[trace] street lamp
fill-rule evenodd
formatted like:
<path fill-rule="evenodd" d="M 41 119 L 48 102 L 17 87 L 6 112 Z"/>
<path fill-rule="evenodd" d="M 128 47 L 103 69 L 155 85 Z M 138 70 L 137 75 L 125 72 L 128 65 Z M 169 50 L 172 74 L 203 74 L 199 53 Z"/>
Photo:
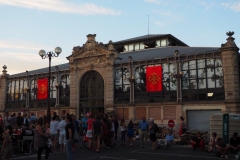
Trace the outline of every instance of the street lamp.
<path fill-rule="evenodd" d="M 55 49 L 55 53 L 51 51 L 46 53 L 45 50 L 41 50 L 40 49 L 39 54 L 42 58 L 43 59 L 49 59 L 49 73 L 48 77 L 49 75 L 48 80 L 48 101 L 47 116 L 47 121 L 50 122 L 51 120 L 50 105 L 50 89 L 51 73 L 51 59 L 54 57 L 58 57 L 59 55 L 62 51 L 63 50 L 59 47 L 56 47 Z"/>

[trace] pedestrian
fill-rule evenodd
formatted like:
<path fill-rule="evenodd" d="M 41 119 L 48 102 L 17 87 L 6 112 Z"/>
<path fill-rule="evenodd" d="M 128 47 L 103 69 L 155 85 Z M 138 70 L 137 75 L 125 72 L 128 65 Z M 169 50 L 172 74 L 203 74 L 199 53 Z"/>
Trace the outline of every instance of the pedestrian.
<path fill-rule="evenodd" d="M 6 129 L 3 133 L 2 135 L 3 139 L 3 143 L 1 149 L 2 147 L 1 151 L 2 159 L 5 160 L 9 160 L 11 155 L 12 155 L 12 151 L 11 138 L 10 133 L 12 130 L 13 129 L 12 126 L 8 125 Z"/>
<path fill-rule="evenodd" d="M 218 157 L 224 158 L 228 158 L 227 153 L 229 149 L 229 146 L 228 146 L 224 143 L 222 138 L 218 138 L 217 142 L 216 143 L 216 147 L 215 156 Z"/>
<path fill-rule="evenodd" d="M 119 123 L 117 119 L 116 119 L 113 115 L 112 120 L 114 124 L 115 129 L 114 127 L 115 132 L 114 134 L 115 136 L 115 140 L 117 140 L 117 136 L 119 125 Z"/>
<path fill-rule="evenodd" d="M 65 116 L 63 116 L 62 115 L 61 120 L 58 126 L 59 134 L 59 140 L 60 150 L 60 154 L 62 154 L 66 152 L 66 134 L 65 127 L 66 125 Z"/>
<path fill-rule="evenodd" d="M 27 117 L 27 114 L 24 114 L 23 119 L 23 124 L 27 126 L 28 128 L 29 126 L 29 121 Z"/>
<path fill-rule="evenodd" d="M 21 113 L 18 113 L 17 119 L 16 119 L 18 127 L 21 127 L 23 123 L 24 120 L 22 116 L 21 117 Z"/>
<path fill-rule="evenodd" d="M 93 115 L 91 114 L 87 122 L 88 127 L 87 128 L 87 132 L 86 137 L 88 137 L 89 138 L 88 143 L 88 149 L 89 151 L 92 147 L 92 139 L 93 135 L 92 135 L 93 121 L 94 123 Z"/>
<path fill-rule="evenodd" d="M 126 144 L 125 145 L 126 131 L 126 124 L 124 119 L 122 119 L 120 124 L 121 136 L 121 146 L 125 146 Z"/>
<path fill-rule="evenodd" d="M 240 152 L 240 137 L 238 137 L 238 133 L 236 132 L 234 132 L 232 137 L 230 139 L 230 152 L 233 154 L 238 154 L 236 153 Z"/>
<path fill-rule="evenodd" d="M 107 148 L 108 146 L 108 127 L 107 123 L 108 123 L 106 118 L 102 118 L 102 139 L 104 143 L 104 148 Z"/>
<path fill-rule="evenodd" d="M 5 130 L 10 123 L 9 124 L 10 121 L 11 116 L 10 118 L 9 113 L 9 112 L 7 112 L 5 113 L 4 122 L 4 123 Z"/>
<path fill-rule="evenodd" d="M 57 120 L 57 115 L 55 115 L 52 117 L 52 121 L 50 123 L 50 134 L 53 146 L 53 152 L 56 152 L 56 148 L 58 136 L 58 129 L 57 131 L 59 124 L 59 122 Z"/>
<path fill-rule="evenodd" d="M 34 142 L 34 148 L 37 148 L 38 149 L 37 154 L 38 160 L 41 160 L 42 154 L 43 149 L 45 149 L 45 159 L 48 159 L 51 148 L 49 146 L 48 147 L 46 142 L 49 137 L 45 132 L 46 131 L 42 128 L 43 124 L 43 118 L 39 118 L 38 121 L 38 122 L 35 129 Z"/>
<path fill-rule="evenodd" d="M 79 124 L 77 119 L 76 119 L 75 115 L 70 116 L 72 117 L 72 119 L 74 127 L 74 131 L 78 134 L 78 128 Z M 77 147 L 78 140 L 73 140 L 73 144 L 72 148 L 73 152 L 75 152 L 75 148 Z"/>
<path fill-rule="evenodd" d="M 93 140 L 94 140 L 96 144 L 96 148 L 95 152 L 99 153 L 101 136 L 103 132 L 102 125 L 102 121 L 101 123 L 100 118 L 97 114 L 96 119 L 93 123 Z"/>
<path fill-rule="evenodd" d="M 181 115 L 180 118 L 180 122 L 179 133 L 178 131 L 180 137 L 182 134 L 186 133 L 187 129 L 187 127 L 186 122 L 185 122 L 183 117 Z"/>
<path fill-rule="evenodd" d="M 139 122 L 140 135 L 141 141 L 141 148 L 143 148 L 147 147 L 148 135 L 148 129 L 149 127 L 148 122 L 147 122 L 145 117 L 143 115 L 142 119 L 143 120 Z"/>
<path fill-rule="evenodd" d="M 134 121 L 130 120 L 127 127 L 127 132 L 128 142 L 129 146 L 133 146 L 133 141 L 134 133 L 133 126 L 134 128 L 133 122 Z"/>
<path fill-rule="evenodd" d="M 15 113 L 14 112 L 9 121 L 9 123 L 12 127 L 13 126 L 17 124 L 17 121 Z"/>
<path fill-rule="evenodd" d="M 73 143 L 73 139 L 74 127 L 71 116 L 69 115 L 67 115 L 65 119 L 67 124 L 66 124 L 65 128 L 66 134 L 66 149 L 68 160 L 74 160 L 74 157 L 72 149 Z"/>
<path fill-rule="evenodd" d="M 32 122 L 33 121 L 35 125 L 37 119 L 35 115 L 33 114 L 35 113 L 32 113 L 29 119 L 29 122 Z"/>
<path fill-rule="evenodd" d="M 155 126 L 156 128 L 154 121 L 154 119 L 152 118 L 150 118 L 149 125 L 150 140 L 152 143 L 152 147 L 149 149 L 154 150 L 156 149 L 156 141 L 157 141 L 156 137 Z"/>
<path fill-rule="evenodd" d="M 85 132 L 86 134 L 87 130 L 87 125 L 88 127 L 87 122 L 88 120 L 87 115 L 84 115 L 82 119 L 82 132 Z"/>
<path fill-rule="evenodd" d="M 112 147 L 116 145 L 115 141 L 114 141 L 115 127 L 114 123 L 114 119 L 112 116 L 111 119 L 109 119 L 111 125 L 110 134 L 110 146 Z"/>

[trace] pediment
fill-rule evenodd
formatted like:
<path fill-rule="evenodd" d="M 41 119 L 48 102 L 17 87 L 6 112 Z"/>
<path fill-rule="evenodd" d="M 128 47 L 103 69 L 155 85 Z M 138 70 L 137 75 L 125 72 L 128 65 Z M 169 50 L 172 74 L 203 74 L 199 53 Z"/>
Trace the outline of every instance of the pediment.
<path fill-rule="evenodd" d="M 71 55 L 68 57 L 67 58 L 70 62 L 71 63 L 76 60 L 84 60 L 91 59 L 94 57 L 105 57 L 107 58 L 112 56 L 110 55 L 115 55 L 118 53 L 116 49 L 114 47 L 111 41 L 109 42 L 108 46 L 106 46 L 102 43 L 96 42 L 95 39 L 96 35 L 94 34 L 91 34 L 87 35 L 87 39 L 88 38 L 85 44 L 82 45 L 84 46 L 77 46 L 73 47 L 72 55 Z"/>

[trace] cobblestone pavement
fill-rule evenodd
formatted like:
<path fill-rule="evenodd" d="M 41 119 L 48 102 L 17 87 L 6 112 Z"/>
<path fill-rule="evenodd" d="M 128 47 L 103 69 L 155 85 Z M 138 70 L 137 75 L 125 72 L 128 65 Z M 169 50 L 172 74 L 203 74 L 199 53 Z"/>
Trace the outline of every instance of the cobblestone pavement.
<path fill-rule="evenodd" d="M 140 141 L 135 141 L 135 146 L 130 147 L 128 146 L 121 146 L 119 141 L 116 146 L 108 149 L 101 149 L 100 153 L 97 153 L 92 150 L 88 150 L 85 148 L 81 149 L 77 148 L 74 154 L 75 158 L 75 160 L 159 160 L 157 159 L 166 160 L 208 160 L 221 159 L 216 157 L 215 157 L 213 153 L 208 153 L 198 150 L 193 152 L 190 145 L 173 145 L 166 149 L 159 149 L 153 150 L 153 151 L 147 148 L 141 149 L 140 146 Z M 29 160 L 33 160 L 37 159 L 36 156 L 36 151 L 35 151 L 30 155 L 18 154 L 15 156 L 10 159 Z M 55 153 L 51 153 L 49 159 L 50 160 L 67 160 L 67 158 L 66 154 Z M 229 159 L 233 159 L 235 155 L 229 155 Z M 44 159 L 44 153 L 41 158 Z M 150 147 L 150 143 L 149 141 L 149 145 Z"/>

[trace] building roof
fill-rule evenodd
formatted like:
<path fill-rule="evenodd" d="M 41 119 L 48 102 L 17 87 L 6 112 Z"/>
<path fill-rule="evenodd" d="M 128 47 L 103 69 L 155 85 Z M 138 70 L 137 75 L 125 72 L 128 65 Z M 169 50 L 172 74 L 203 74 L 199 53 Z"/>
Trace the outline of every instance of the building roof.
<path fill-rule="evenodd" d="M 143 61 L 157 59 L 162 59 L 172 57 L 174 56 L 175 50 L 178 50 L 180 56 L 189 55 L 201 54 L 208 53 L 219 52 L 219 48 L 217 47 L 191 47 L 175 46 L 172 46 L 168 47 L 155 48 L 140 50 L 132 52 L 125 52 L 118 55 L 119 58 L 123 58 L 121 62 L 119 61 L 115 61 L 115 64 L 124 63 L 128 62 L 128 57 L 131 56 L 133 61 Z"/>
<path fill-rule="evenodd" d="M 42 73 L 47 73 L 49 72 L 49 68 L 47 67 L 45 68 L 38 69 L 36 70 L 28 71 L 29 75 L 41 74 Z M 69 63 L 65 63 L 63 64 L 62 64 L 54 66 L 51 67 L 51 71 L 54 72 L 55 72 L 55 67 L 57 66 L 60 71 L 63 70 L 69 70 Z M 10 75 L 10 78 L 17 77 L 26 76 L 26 72 L 23 72 L 21 73 Z"/>
<path fill-rule="evenodd" d="M 121 44 L 135 42 L 139 41 L 143 41 L 153 39 L 163 38 L 167 37 L 176 41 L 182 45 L 185 46 L 189 46 L 183 42 L 170 34 L 148 34 L 150 35 L 146 35 L 132 38 L 119 41 L 113 42 L 113 44 Z"/>

